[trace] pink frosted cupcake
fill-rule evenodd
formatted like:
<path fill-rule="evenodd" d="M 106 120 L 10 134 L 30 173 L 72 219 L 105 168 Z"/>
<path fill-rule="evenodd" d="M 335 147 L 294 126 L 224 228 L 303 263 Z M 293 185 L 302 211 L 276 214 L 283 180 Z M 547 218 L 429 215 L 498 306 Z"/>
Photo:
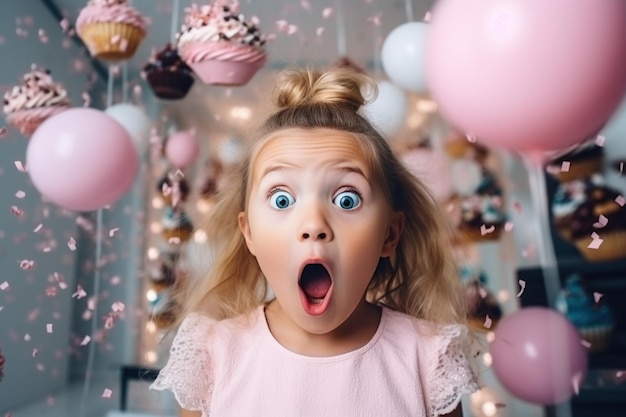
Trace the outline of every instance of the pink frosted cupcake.
<path fill-rule="evenodd" d="M 30 72 L 23 75 L 21 85 L 15 86 L 4 94 L 4 105 L 3 109 L 8 123 L 15 127 L 25 136 L 30 137 L 45 120 L 54 115 L 69 108 L 70 104 L 67 91 L 62 85 L 53 81 L 49 70 L 40 69 L 33 65 Z"/>
<path fill-rule="evenodd" d="M 89 0 L 87 6 L 82 9 L 76 21 L 76 28 L 79 36 L 86 45 L 91 55 L 100 59 L 111 61 L 123 60 L 132 57 L 146 34 L 150 21 L 136 10 L 127 4 L 127 0 Z"/>
<path fill-rule="evenodd" d="M 266 54 L 263 48 L 267 39 L 260 34 L 256 24 L 256 18 L 246 22 L 243 15 L 238 14 L 239 2 L 234 0 L 215 0 L 212 4 L 201 6 L 194 4 L 186 10 L 186 14 L 183 26 L 178 36 L 178 49 L 182 58 L 205 84 L 218 85 L 237 86 L 246 84 L 266 62 Z"/>

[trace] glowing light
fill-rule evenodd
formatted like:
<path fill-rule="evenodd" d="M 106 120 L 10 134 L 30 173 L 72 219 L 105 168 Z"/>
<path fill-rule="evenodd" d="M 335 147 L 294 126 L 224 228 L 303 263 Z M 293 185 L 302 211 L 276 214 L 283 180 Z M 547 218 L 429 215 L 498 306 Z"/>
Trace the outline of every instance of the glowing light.
<path fill-rule="evenodd" d="M 437 103 L 432 100 L 428 99 L 421 99 L 417 101 L 416 106 L 417 110 L 421 112 L 428 113 L 435 113 L 438 109 Z"/>
<path fill-rule="evenodd" d="M 163 228 L 160 222 L 158 222 L 154 221 L 156 222 L 152 222 L 150 226 L 150 229 L 153 234 L 158 234 L 162 232 Z"/>
<path fill-rule="evenodd" d="M 154 260 L 158 259 L 160 253 L 158 248 L 152 247 L 148 249 L 147 254 L 147 255 L 150 260 Z"/>
<path fill-rule="evenodd" d="M 486 340 L 490 343 L 494 341 L 495 339 L 495 333 L 493 331 L 489 331 L 486 336 Z"/>
<path fill-rule="evenodd" d="M 157 361 L 158 357 L 157 353 L 153 351 L 147 351 L 144 356 L 146 361 L 149 363 L 154 363 Z"/>
<path fill-rule="evenodd" d="M 197 201 L 196 206 L 197 209 L 200 213 L 205 214 L 209 212 L 213 205 L 211 202 L 202 199 Z"/>
<path fill-rule="evenodd" d="M 485 401 L 487 402 L 484 402 L 481 408 L 485 416 L 490 417 L 494 416 L 497 412 L 497 408 L 495 404 L 494 403 L 490 401 Z"/>
<path fill-rule="evenodd" d="M 153 321 L 149 321 L 146 325 L 146 329 L 148 333 L 152 333 L 156 332 L 157 329 L 156 325 Z"/>
<path fill-rule="evenodd" d="M 510 297 L 510 293 L 506 290 L 500 290 L 497 295 L 497 299 L 501 302 L 504 303 L 508 301 Z"/>
<path fill-rule="evenodd" d="M 483 356 L 483 362 L 486 366 L 490 367 L 492 364 L 492 357 L 490 353 L 489 352 L 485 352 Z"/>
<path fill-rule="evenodd" d="M 151 289 L 146 292 L 146 297 L 148 301 L 153 302 L 157 299 L 158 295 L 157 292 Z"/>
<path fill-rule="evenodd" d="M 164 204 L 163 200 L 162 199 L 158 197 L 154 197 L 152 200 L 152 207 L 156 209 L 160 209 L 163 208 Z"/>
<path fill-rule="evenodd" d="M 196 230 L 194 233 L 193 238 L 196 243 L 205 243 L 207 240 L 207 233 L 201 230 Z"/>
<path fill-rule="evenodd" d="M 235 106 L 230 109 L 230 114 L 231 118 L 235 119 L 244 120 L 248 120 L 250 119 L 252 115 L 252 111 L 249 107 L 245 106 Z"/>

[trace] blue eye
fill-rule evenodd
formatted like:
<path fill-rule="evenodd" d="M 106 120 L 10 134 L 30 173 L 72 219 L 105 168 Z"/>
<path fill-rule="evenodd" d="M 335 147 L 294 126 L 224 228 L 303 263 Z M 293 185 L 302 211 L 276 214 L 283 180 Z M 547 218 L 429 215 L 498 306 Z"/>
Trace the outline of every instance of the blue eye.
<path fill-rule="evenodd" d="M 285 191 L 280 191 L 280 190 L 273 193 L 270 198 L 270 202 L 271 206 L 279 210 L 283 210 L 287 208 L 295 203 L 295 199 L 292 195 Z"/>
<path fill-rule="evenodd" d="M 351 191 L 347 191 L 338 194 L 333 200 L 333 203 L 339 207 L 345 210 L 354 210 L 359 206 L 361 202 L 361 198 L 357 192 Z"/>

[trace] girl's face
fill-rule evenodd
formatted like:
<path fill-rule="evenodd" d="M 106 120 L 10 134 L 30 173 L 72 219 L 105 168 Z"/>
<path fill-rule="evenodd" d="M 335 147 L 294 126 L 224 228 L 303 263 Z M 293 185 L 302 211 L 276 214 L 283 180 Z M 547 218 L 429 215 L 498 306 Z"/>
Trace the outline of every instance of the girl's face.
<path fill-rule="evenodd" d="M 402 216 L 392 212 L 378 181 L 373 177 L 362 151 L 353 135 L 330 129 L 289 129 L 277 132 L 264 143 L 251 167 L 251 181 L 246 212 L 239 215 L 240 226 L 250 252 L 255 256 L 262 271 L 273 290 L 281 309 L 292 322 L 308 333 L 325 334 L 333 331 L 353 315 L 358 315 L 366 309 L 365 292 L 381 257 L 392 255 L 397 243 L 402 225 Z"/>

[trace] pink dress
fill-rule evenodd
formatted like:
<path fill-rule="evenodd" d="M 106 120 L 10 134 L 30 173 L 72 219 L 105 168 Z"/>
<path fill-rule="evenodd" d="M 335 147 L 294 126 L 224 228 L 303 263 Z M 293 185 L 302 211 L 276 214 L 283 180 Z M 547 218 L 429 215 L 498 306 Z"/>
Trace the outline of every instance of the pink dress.
<path fill-rule="evenodd" d="M 478 389 L 474 367 L 470 366 L 471 357 L 466 327 L 458 325 L 438 326 L 383 307 L 380 324 L 373 338 L 363 347 L 347 353 L 329 357 L 311 357 L 298 354 L 285 348 L 274 339 L 265 320 L 263 305 L 247 316 L 219 321 L 197 314 L 190 315 L 182 323 L 172 343 L 169 360 L 150 388 L 158 390 L 171 389 L 182 408 L 202 411 L 202 417 L 330 417 L 400 417 L 432 417 L 448 413 L 455 409 L 462 396 Z"/>

